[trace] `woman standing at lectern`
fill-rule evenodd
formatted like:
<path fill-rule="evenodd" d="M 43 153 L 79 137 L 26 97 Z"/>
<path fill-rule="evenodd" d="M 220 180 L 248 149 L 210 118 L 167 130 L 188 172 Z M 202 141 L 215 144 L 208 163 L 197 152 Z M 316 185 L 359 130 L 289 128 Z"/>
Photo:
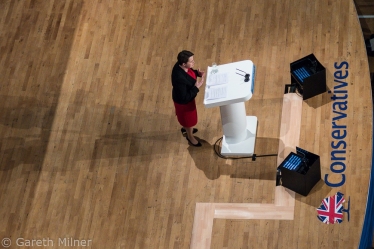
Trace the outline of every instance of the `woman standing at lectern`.
<path fill-rule="evenodd" d="M 171 77 L 173 89 L 172 92 L 172 96 L 178 121 L 182 126 L 181 132 L 186 134 L 186 139 L 192 146 L 199 147 L 203 145 L 192 135 L 198 130 L 193 128 L 197 123 L 197 113 L 195 99 L 199 90 L 203 83 L 205 75 L 205 72 L 193 69 L 194 63 L 193 53 L 189 51 L 183 50 L 177 55 L 177 63 L 173 66 Z M 201 79 L 197 81 L 197 77 L 201 77 Z"/>

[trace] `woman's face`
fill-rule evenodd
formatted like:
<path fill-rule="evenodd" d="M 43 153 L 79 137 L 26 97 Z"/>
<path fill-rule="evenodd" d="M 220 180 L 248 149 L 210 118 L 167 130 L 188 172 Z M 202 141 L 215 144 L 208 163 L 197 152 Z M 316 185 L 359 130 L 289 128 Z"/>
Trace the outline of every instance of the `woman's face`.
<path fill-rule="evenodd" d="M 195 61 L 194 63 L 194 59 L 192 55 L 191 58 L 190 56 L 187 63 L 184 63 L 184 66 L 187 68 L 193 68 Z"/>

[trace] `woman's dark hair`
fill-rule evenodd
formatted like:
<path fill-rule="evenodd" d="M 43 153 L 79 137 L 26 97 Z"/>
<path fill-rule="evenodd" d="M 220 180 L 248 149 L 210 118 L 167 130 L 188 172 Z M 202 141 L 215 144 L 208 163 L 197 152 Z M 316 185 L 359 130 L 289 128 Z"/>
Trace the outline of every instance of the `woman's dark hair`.
<path fill-rule="evenodd" d="M 190 57 L 194 55 L 192 52 L 185 50 L 184 50 L 180 52 L 177 57 L 178 63 L 180 65 L 184 64 L 182 63 L 187 63 Z"/>

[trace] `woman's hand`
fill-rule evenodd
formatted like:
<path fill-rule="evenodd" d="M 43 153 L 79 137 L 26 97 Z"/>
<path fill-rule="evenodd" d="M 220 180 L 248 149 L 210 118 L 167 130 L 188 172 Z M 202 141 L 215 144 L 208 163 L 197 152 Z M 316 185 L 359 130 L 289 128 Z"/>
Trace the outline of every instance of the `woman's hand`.
<path fill-rule="evenodd" d="M 204 71 L 200 71 L 200 69 L 196 70 L 198 71 L 198 75 L 201 77 L 205 76 L 205 72 Z"/>
<path fill-rule="evenodd" d="M 195 85 L 198 89 L 199 88 L 203 85 L 205 76 L 203 73 L 203 75 L 199 81 L 196 81 Z"/>

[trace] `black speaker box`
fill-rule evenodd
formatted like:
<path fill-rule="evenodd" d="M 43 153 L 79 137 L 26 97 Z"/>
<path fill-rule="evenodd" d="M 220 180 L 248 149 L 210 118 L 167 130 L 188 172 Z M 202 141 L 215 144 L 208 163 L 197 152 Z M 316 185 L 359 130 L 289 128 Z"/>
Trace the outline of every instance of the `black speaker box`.
<path fill-rule="evenodd" d="M 326 82 L 326 70 L 313 54 L 309 55 L 290 64 L 291 80 L 291 85 L 296 85 L 299 92 L 303 95 L 303 99 L 305 100 L 327 91 Z"/>
<path fill-rule="evenodd" d="M 321 177 L 320 157 L 312 153 L 297 147 L 296 149 L 297 153 L 291 152 L 279 166 L 278 169 L 281 175 L 281 185 L 291 190 L 306 197 L 313 187 L 317 184 Z M 289 162 L 295 162 L 295 158 L 297 159 L 295 164 Z"/>

